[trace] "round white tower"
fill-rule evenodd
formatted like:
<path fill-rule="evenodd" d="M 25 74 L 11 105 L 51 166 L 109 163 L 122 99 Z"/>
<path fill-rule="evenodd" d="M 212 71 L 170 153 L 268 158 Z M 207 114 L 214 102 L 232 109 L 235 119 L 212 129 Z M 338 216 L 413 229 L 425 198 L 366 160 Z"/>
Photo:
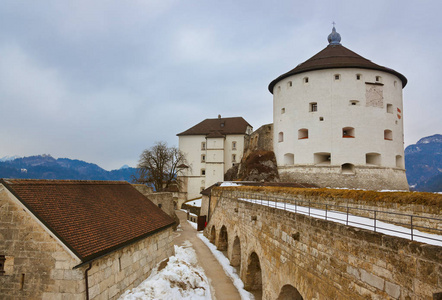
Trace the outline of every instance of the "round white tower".
<path fill-rule="evenodd" d="M 393 70 L 376 64 L 351 51 L 340 44 L 341 38 L 334 28 L 328 37 L 329 45 L 310 59 L 272 81 L 268 88 L 273 95 L 274 149 L 280 174 L 283 179 L 316 184 L 317 186 L 358 188 L 379 190 L 384 189 L 408 190 L 404 166 L 403 123 L 403 111 L 402 90 L 408 80 L 401 74 Z"/>

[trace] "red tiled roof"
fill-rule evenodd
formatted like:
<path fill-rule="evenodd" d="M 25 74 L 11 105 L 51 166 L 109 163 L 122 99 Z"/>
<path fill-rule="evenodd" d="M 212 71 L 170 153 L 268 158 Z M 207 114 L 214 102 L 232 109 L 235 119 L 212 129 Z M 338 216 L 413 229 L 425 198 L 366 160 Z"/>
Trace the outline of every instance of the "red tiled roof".
<path fill-rule="evenodd" d="M 270 92 L 273 93 L 273 89 L 276 84 L 283 79 L 293 75 L 309 71 L 336 68 L 359 68 L 383 71 L 397 76 L 402 82 L 403 88 L 407 84 L 407 80 L 405 76 L 392 69 L 378 65 L 341 45 L 328 45 L 327 47 L 306 61 L 300 64 L 290 71 L 280 76 L 271 82 L 268 87 Z"/>
<path fill-rule="evenodd" d="M 181 133 L 177 134 L 177 136 L 190 135 L 204 135 L 215 134 L 217 137 L 228 134 L 245 134 L 248 126 L 252 126 L 241 117 L 233 117 L 231 118 L 226 118 L 206 119 L 196 125 L 185 131 Z"/>
<path fill-rule="evenodd" d="M 139 192 L 128 182 L 104 181 L 37 180 L 9 179 L 1 179 L 0 182 L 13 194 L 44 224 L 69 248 L 84 262 L 95 258 L 168 227 L 174 224 L 174 220 Z"/>

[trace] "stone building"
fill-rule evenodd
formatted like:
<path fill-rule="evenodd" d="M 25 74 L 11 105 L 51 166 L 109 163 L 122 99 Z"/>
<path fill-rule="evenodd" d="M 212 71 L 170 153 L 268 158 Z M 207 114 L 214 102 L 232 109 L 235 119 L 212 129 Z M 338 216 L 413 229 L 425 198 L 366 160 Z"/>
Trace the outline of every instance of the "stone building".
<path fill-rule="evenodd" d="M 334 28 L 328 37 L 329 45 L 317 54 L 271 82 L 268 89 L 273 95 L 274 150 L 281 179 L 318 184 L 320 186 L 377 189 L 390 189 L 407 190 L 408 186 L 404 168 L 403 109 L 402 90 L 407 83 L 407 79 L 397 71 L 376 64 L 341 45 L 341 38 Z"/>
<path fill-rule="evenodd" d="M 172 233 L 173 219 L 126 182 L 0 179 L 0 299 L 115 299 L 128 289 L 136 286 L 149 275 L 153 267 L 173 254 Z"/>
<path fill-rule="evenodd" d="M 244 151 L 245 137 L 252 133 L 252 126 L 241 117 L 222 118 L 219 116 L 215 119 L 206 119 L 182 133 L 176 134 L 179 138 L 179 148 L 185 155 L 187 162 L 187 167 L 179 173 L 179 177 L 183 183 L 183 191 L 187 193 L 187 199 L 193 199 L 199 197 L 201 191 L 215 183 L 224 180 L 224 175 L 227 170 L 235 164 L 240 162 Z"/>

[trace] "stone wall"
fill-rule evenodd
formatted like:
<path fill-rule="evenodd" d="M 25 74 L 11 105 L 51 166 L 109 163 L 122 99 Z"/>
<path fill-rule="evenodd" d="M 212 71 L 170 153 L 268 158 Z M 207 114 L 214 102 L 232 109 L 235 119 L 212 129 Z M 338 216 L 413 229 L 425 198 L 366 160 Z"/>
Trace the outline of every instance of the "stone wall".
<path fill-rule="evenodd" d="M 221 188 L 212 191 L 212 199 L 217 198 L 217 204 L 204 234 L 220 248 L 227 241 L 227 254 L 232 263 L 240 256 L 240 275 L 247 287 L 252 288 L 260 285 L 259 279 L 262 279 L 263 299 L 276 299 L 283 289 L 290 287 L 301 294 L 304 299 L 432 299 L 434 293 L 442 292 L 442 248 L 339 224 L 302 215 L 223 197 Z M 254 266 L 257 256 L 259 267 Z"/>
<path fill-rule="evenodd" d="M 262 126 L 256 130 L 249 136 L 245 140 L 244 153 L 243 157 L 247 157 L 251 152 L 259 150 L 269 151 L 273 151 L 273 123 L 267 124 Z"/>
<path fill-rule="evenodd" d="M 0 186 L 0 242 L 0 254 L 7 256 L 7 272 L 0 277 L 0 299 L 15 299 L 19 298 L 34 299 L 85 299 L 86 288 L 84 274 L 88 265 L 73 269 L 82 262 L 74 255 L 60 242 L 11 195 L 7 190 Z M 89 289 L 90 299 L 115 299 L 126 290 L 137 285 L 148 276 L 157 263 L 173 255 L 172 228 L 169 228 L 123 248 L 92 262 L 92 268 L 88 271 Z"/>
<path fill-rule="evenodd" d="M 281 181 L 290 182 L 295 182 L 313 184 L 320 187 L 343 188 L 349 188 L 375 190 L 401 190 L 408 191 L 409 189 L 404 169 L 369 166 L 354 166 L 354 174 L 342 174 L 340 166 L 330 166 L 293 165 L 289 166 L 278 166 L 278 170 L 280 175 Z"/>

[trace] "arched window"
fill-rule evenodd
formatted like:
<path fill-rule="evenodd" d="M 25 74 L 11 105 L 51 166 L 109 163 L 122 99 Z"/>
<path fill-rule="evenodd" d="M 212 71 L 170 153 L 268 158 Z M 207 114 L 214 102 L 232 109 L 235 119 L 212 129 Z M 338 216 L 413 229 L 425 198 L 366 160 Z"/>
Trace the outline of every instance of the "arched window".
<path fill-rule="evenodd" d="M 355 170 L 354 165 L 349 163 L 346 163 L 341 165 L 341 173 L 344 174 L 355 174 Z"/>
<path fill-rule="evenodd" d="M 345 138 L 354 138 L 355 136 L 355 131 L 353 127 L 344 127 L 342 130 L 342 137 Z"/>
<path fill-rule="evenodd" d="M 285 154 L 284 155 L 284 165 L 293 165 L 294 163 L 294 154 L 292 153 L 287 153 Z"/>
<path fill-rule="evenodd" d="M 278 142 L 283 142 L 284 140 L 284 136 L 283 132 L 279 132 L 278 137 Z"/>
<path fill-rule="evenodd" d="M 385 130 L 384 131 L 384 140 L 388 140 L 391 141 L 393 140 L 392 131 L 387 129 Z"/>
<path fill-rule="evenodd" d="M 308 139 L 309 135 L 308 134 L 308 129 L 302 128 L 304 129 L 299 129 L 298 132 L 298 139 Z"/>

